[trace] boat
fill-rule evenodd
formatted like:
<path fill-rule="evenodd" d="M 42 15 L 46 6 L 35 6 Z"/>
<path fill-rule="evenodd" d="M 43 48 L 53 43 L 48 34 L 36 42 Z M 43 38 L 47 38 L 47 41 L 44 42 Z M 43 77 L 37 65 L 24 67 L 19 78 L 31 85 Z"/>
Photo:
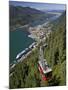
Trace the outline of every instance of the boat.
<path fill-rule="evenodd" d="M 34 48 L 36 43 L 35 42 L 33 43 L 29 46 L 30 49 Z"/>
<path fill-rule="evenodd" d="M 18 54 L 17 53 L 16 59 L 20 59 L 24 54 L 26 51 L 27 50 L 23 50 L 23 51 Z"/>
<path fill-rule="evenodd" d="M 31 49 L 35 47 L 35 42 L 33 43 L 27 48 L 24 49 L 26 50 L 21 51 L 18 55 L 17 53 L 16 60 L 20 59 L 23 55 L 26 55 L 29 51 L 33 50 Z"/>

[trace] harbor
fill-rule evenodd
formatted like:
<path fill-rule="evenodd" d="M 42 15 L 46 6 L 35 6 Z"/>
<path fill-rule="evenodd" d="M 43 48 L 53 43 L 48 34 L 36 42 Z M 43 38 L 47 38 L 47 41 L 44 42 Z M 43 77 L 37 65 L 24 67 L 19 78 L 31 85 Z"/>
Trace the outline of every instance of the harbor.
<path fill-rule="evenodd" d="M 28 55 L 31 54 L 32 50 L 36 48 L 41 42 L 42 40 L 45 44 L 46 38 L 48 38 L 51 32 L 52 25 L 48 19 L 47 22 L 44 23 L 40 25 L 41 24 L 31 27 L 33 26 L 29 26 L 28 29 L 29 35 L 28 33 L 28 38 L 32 38 L 30 39 L 34 40 L 32 44 L 31 42 L 30 46 L 29 44 L 28 47 L 18 53 L 17 54 L 15 58 L 14 63 L 10 64 L 10 67 L 11 69 L 14 68 L 17 63 L 21 62 L 26 58 L 27 58 Z M 24 25 L 27 26 L 29 25 Z M 53 17 L 52 16 L 52 18 L 53 18 Z M 21 28 L 22 30 L 22 27 Z"/>
<path fill-rule="evenodd" d="M 43 23 L 45 24 L 34 26 L 36 27 L 29 27 L 28 30 L 30 34 L 27 36 L 33 39 L 35 41 L 33 43 L 23 50 L 17 54 L 15 59 L 16 59 L 15 63 L 12 64 L 10 68 L 12 68 L 10 69 L 14 68 L 17 63 L 22 62 L 26 57 L 27 59 L 27 55 L 28 57 L 30 53 L 31 55 L 31 53 L 41 42 L 41 41 L 45 42 L 46 38 L 47 37 L 48 37 L 51 32 L 51 25 L 49 24 L 49 20 L 48 22 Z"/>
<path fill-rule="evenodd" d="M 17 54 L 16 59 L 16 63 L 15 63 L 11 65 L 11 69 L 14 68 L 17 63 L 22 62 L 26 57 L 27 59 L 27 56 L 39 45 L 35 43 L 37 42 L 33 42 L 29 47 Z"/>

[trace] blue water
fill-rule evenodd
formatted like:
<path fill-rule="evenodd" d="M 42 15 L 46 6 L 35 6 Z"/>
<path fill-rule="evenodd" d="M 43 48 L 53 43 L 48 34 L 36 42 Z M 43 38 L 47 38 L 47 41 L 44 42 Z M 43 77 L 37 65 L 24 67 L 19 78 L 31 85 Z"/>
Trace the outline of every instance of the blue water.
<path fill-rule="evenodd" d="M 12 63 L 17 59 L 15 59 L 17 54 L 19 53 L 26 48 L 32 43 L 35 41 L 27 36 L 29 35 L 27 34 L 30 34 L 26 31 L 24 31 L 19 28 L 19 29 L 14 31 L 10 31 L 10 63 Z"/>
<path fill-rule="evenodd" d="M 29 34 L 26 30 L 22 30 L 22 28 L 19 28 L 13 31 L 10 31 L 10 63 L 15 63 L 13 62 L 17 59 L 15 59 L 18 53 L 19 53 L 26 48 L 32 43 L 34 42 L 34 40 L 28 37 L 28 33 Z M 46 22 L 48 20 L 44 20 L 42 21 L 36 21 L 32 23 L 32 26 L 35 26 Z M 50 18 L 49 17 L 49 21 L 50 21 L 54 20 L 58 18 L 58 16 L 54 16 Z"/>

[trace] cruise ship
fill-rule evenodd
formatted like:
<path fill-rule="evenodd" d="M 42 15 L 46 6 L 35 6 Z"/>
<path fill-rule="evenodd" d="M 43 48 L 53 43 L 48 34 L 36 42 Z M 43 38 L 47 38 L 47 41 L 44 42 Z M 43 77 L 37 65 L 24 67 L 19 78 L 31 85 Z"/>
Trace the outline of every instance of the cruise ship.
<path fill-rule="evenodd" d="M 24 55 L 25 51 L 24 49 L 23 51 L 18 54 L 17 53 L 16 59 L 19 59 Z"/>
<path fill-rule="evenodd" d="M 33 43 L 27 48 L 18 54 L 17 53 L 16 60 L 18 60 L 19 59 L 30 51 L 33 50 L 31 49 L 35 47 L 35 42 Z"/>

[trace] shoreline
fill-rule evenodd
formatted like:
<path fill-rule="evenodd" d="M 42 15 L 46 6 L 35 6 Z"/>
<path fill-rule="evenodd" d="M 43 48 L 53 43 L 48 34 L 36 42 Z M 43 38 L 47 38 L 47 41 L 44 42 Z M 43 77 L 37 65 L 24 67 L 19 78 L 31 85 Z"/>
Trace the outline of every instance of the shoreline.
<path fill-rule="evenodd" d="M 18 28 L 23 28 L 21 29 L 26 28 L 30 27 L 29 26 L 29 24 L 25 24 L 25 25 L 16 26 L 10 27 L 10 31 L 14 31 Z"/>
<path fill-rule="evenodd" d="M 10 63 L 9 67 L 10 65 L 10 69 L 14 68 L 17 63 L 21 62 L 26 58 L 27 58 L 28 55 L 32 52 L 35 47 L 36 49 L 37 44 L 36 43 L 36 41 L 32 42 L 27 48 L 29 48 L 34 42 L 36 45 L 34 45 L 32 49 L 25 54 L 23 55 L 22 56 L 20 59 L 16 60 L 16 57 L 15 60 L 11 63 Z M 18 52 L 17 56 L 19 54 Z M 23 50 L 24 51 L 26 48 Z"/>
<path fill-rule="evenodd" d="M 27 31 L 29 32 L 29 35 L 27 36 L 32 39 L 36 41 L 33 41 L 33 44 L 34 42 L 37 42 L 37 45 L 39 42 L 40 41 L 40 38 L 37 37 L 32 31 L 35 28 L 35 29 L 39 29 L 40 30 L 40 28 L 43 28 L 43 26 L 47 26 L 48 23 L 49 23 L 49 21 L 42 24 L 40 25 L 38 25 L 34 27 L 29 27 Z M 19 60 L 14 60 L 14 62 L 10 63 L 11 65 L 10 65 L 10 68 L 14 68 L 17 63 L 21 62 L 21 61 L 23 61 L 25 58 L 23 56 L 21 57 L 22 59 L 19 59 Z M 28 53 L 26 53 L 26 56 L 30 55 L 28 53 L 30 53 L 30 51 Z M 19 28 L 22 28 L 23 26 Z M 28 48 L 29 46 L 27 47 Z M 24 49 L 25 50 L 26 48 Z M 41 27 L 39 28 L 39 27 Z M 27 26 L 27 25 L 26 25 Z M 31 44 L 30 44 L 31 45 Z M 28 54 L 28 55 L 27 55 Z M 23 59 L 23 60 L 22 59 Z M 14 63 L 15 62 L 15 63 Z"/>

